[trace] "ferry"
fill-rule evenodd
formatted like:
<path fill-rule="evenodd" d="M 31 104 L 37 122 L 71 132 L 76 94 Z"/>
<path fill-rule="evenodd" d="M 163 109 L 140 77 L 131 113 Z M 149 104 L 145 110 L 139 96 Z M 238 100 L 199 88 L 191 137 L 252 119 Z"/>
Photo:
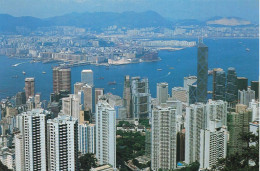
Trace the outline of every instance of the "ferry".
<path fill-rule="evenodd" d="M 246 51 L 250 51 L 250 49 L 248 48 L 246 48 Z"/>
<path fill-rule="evenodd" d="M 21 72 L 24 74 L 22 75 L 26 75 L 26 72 L 25 71 Z"/>
<path fill-rule="evenodd" d="M 44 72 L 43 70 L 42 74 L 46 74 L 45 70 Z"/>
<path fill-rule="evenodd" d="M 116 85 L 116 81 L 112 81 L 114 82 L 108 82 L 108 85 Z"/>

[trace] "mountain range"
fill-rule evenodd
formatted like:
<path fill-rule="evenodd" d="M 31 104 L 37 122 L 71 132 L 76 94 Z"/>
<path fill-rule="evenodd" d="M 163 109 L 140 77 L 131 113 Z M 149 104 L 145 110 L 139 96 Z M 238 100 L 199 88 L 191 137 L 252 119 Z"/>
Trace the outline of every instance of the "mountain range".
<path fill-rule="evenodd" d="M 116 25 L 119 27 L 133 28 L 156 27 L 164 27 L 169 28 L 173 26 L 188 25 L 198 25 L 202 26 L 205 25 L 209 25 L 222 26 L 220 25 L 229 26 L 240 26 L 251 25 L 250 21 L 248 21 L 238 18 L 233 17 L 229 18 L 219 17 L 215 17 L 206 21 L 201 21 L 192 19 L 186 20 L 171 21 L 171 20 L 165 18 L 159 14 L 153 11 L 139 12 L 125 12 L 121 13 L 107 12 L 97 12 L 91 13 L 87 12 L 83 13 L 74 13 L 42 19 L 28 16 L 19 17 L 15 17 L 7 14 L 0 14 L 0 32 L 16 32 L 20 28 L 24 28 L 30 30 L 34 30 L 39 27 L 62 26 L 72 26 L 84 28 L 90 28 L 94 30 L 101 30 L 110 26 Z"/>

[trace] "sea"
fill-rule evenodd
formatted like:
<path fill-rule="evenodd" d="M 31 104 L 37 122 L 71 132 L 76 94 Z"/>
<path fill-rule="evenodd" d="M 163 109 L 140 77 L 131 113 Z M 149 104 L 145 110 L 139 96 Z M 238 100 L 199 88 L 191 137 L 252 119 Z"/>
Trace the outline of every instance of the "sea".
<path fill-rule="evenodd" d="M 85 69 L 89 69 L 93 70 L 94 76 L 94 84 L 96 88 L 104 88 L 105 93 L 111 93 L 122 97 L 123 93 L 124 77 L 125 75 L 145 77 L 149 79 L 149 86 L 152 97 L 156 97 L 156 84 L 160 82 L 167 82 L 169 85 L 169 92 L 171 95 L 171 88 L 183 86 L 183 81 L 184 77 L 189 76 L 196 75 L 197 69 L 197 47 L 191 47 L 176 51 L 160 51 L 159 54 L 161 61 L 123 65 L 111 65 L 108 70 L 106 66 L 100 66 L 90 65 L 71 67 L 71 77 L 72 93 L 73 91 L 73 84 L 81 81 L 81 71 Z M 229 67 L 235 67 L 238 76 L 247 77 L 250 85 L 250 81 L 254 81 L 259 79 L 259 39 L 204 39 L 203 41 L 209 47 L 208 56 L 208 63 L 209 69 L 218 68 L 223 68 L 226 72 Z M 13 96 L 20 91 L 24 91 L 24 81 L 26 77 L 35 77 L 35 92 L 41 93 L 41 100 L 49 100 L 50 94 L 52 91 L 52 67 L 58 64 L 53 63 L 42 64 L 41 62 L 37 63 L 30 63 L 30 60 L 24 59 L 10 58 L 6 56 L 0 56 L 0 100 L 9 97 Z M 208 91 L 212 90 L 212 76 L 209 76 L 208 83 Z M 116 81 L 116 85 L 110 85 L 107 83 Z M 13 68 L 14 64 L 20 64 Z M 23 70 L 27 74 L 23 75 Z M 46 71 L 46 74 L 41 73 Z M 162 69 L 159 72 L 158 69 Z M 249 51 L 246 50 L 248 47 Z"/>

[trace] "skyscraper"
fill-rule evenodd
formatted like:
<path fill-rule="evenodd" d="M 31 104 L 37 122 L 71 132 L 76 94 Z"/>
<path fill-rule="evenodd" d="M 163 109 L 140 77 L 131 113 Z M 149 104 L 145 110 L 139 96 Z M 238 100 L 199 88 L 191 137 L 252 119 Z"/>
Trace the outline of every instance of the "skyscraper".
<path fill-rule="evenodd" d="M 81 75 L 81 82 L 85 83 L 91 86 L 94 86 L 93 77 L 93 71 L 91 70 L 82 70 Z"/>
<path fill-rule="evenodd" d="M 62 90 L 71 92 L 69 91 L 71 91 L 71 70 L 70 68 L 66 68 L 54 67 L 53 70 L 53 91 L 54 93 L 58 93 Z"/>
<path fill-rule="evenodd" d="M 182 102 L 187 102 L 187 91 L 182 87 L 173 87 L 172 90 L 172 96 L 173 100 L 178 100 Z"/>
<path fill-rule="evenodd" d="M 157 83 L 157 102 L 159 106 L 161 103 L 166 103 L 166 102 L 168 98 L 168 83 L 164 82 L 162 83 Z"/>
<path fill-rule="evenodd" d="M 48 170 L 47 167 L 47 150 L 46 152 L 47 146 L 47 138 L 46 131 L 47 127 L 46 124 L 48 116 L 50 113 L 47 111 L 40 109 L 33 109 L 35 110 L 25 112 L 19 115 L 20 120 L 22 123 L 21 128 L 20 126 L 21 136 L 16 135 L 16 141 L 17 143 L 16 150 L 19 155 L 20 156 L 16 156 L 19 158 L 19 162 L 17 161 L 16 163 L 19 167 L 29 171 L 34 170 Z M 18 149 L 22 146 L 22 151 Z"/>
<path fill-rule="evenodd" d="M 96 105 L 98 101 L 98 97 L 104 95 L 104 88 L 95 88 L 95 105 Z"/>
<path fill-rule="evenodd" d="M 225 71 L 221 70 L 223 69 L 217 68 L 219 69 L 214 69 L 213 72 L 213 100 L 225 100 L 226 83 L 226 78 Z"/>
<path fill-rule="evenodd" d="M 132 96 L 131 93 L 131 83 L 130 76 L 128 75 L 126 77 L 125 75 L 124 86 L 123 96 L 124 106 L 126 109 L 127 118 L 131 118 L 132 116 L 132 109 L 131 111 L 132 107 L 131 104 L 132 100 L 131 102 L 132 97 L 130 96 Z"/>
<path fill-rule="evenodd" d="M 248 86 L 248 79 L 245 77 L 237 77 L 237 80 L 238 90 L 243 91 L 243 90 L 247 90 Z"/>
<path fill-rule="evenodd" d="M 81 154 L 91 153 L 95 153 L 95 126 L 94 124 L 90 124 L 84 123 L 86 124 L 79 124 L 79 152 L 81 152 Z"/>
<path fill-rule="evenodd" d="M 151 96 L 149 88 L 148 80 L 147 78 L 141 79 L 139 78 L 141 77 L 133 77 L 131 82 L 132 100 L 132 107 L 133 117 L 138 119 L 141 118 L 147 118 L 151 116 Z"/>
<path fill-rule="evenodd" d="M 222 127 L 227 125 L 227 102 L 220 100 L 215 101 L 209 100 L 207 104 L 206 103 L 206 108 L 205 115 L 206 113 L 205 120 L 205 127 L 209 127 L 209 121 L 213 121 L 218 120 Z"/>
<path fill-rule="evenodd" d="M 16 99 L 15 104 L 17 106 L 24 104 L 26 104 L 26 97 L 25 92 L 18 92 L 16 95 L 16 98 L 15 101 Z"/>
<path fill-rule="evenodd" d="M 171 107 L 167 107 L 165 103 L 160 106 L 158 106 L 153 109 L 152 114 L 152 129 L 151 134 L 152 132 L 151 139 L 152 137 L 151 156 L 151 169 L 154 170 L 160 170 L 158 169 L 168 170 L 175 169 L 176 167 L 176 155 L 177 131 L 176 126 L 177 128 L 176 119 L 176 110 Z"/>
<path fill-rule="evenodd" d="M 241 105 L 242 104 L 249 106 L 249 102 L 252 102 L 250 101 L 255 100 L 255 91 L 254 91 L 249 88 L 246 90 L 241 90 L 243 91 L 238 90 L 238 101 Z"/>
<path fill-rule="evenodd" d="M 47 148 L 48 158 L 48 169 L 51 170 L 73 170 L 75 171 L 79 169 L 78 166 L 78 124 L 77 119 L 74 118 L 70 116 L 63 115 L 53 119 L 49 119 L 47 122 L 47 130 L 48 144 Z"/>
<path fill-rule="evenodd" d="M 99 161 L 100 165 L 109 164 L 113 166 L 113 168 L 116 168 L 116 114 L 114 108 L 113 108 L 108 104 L 106 100 L 104 100 L 100 99 L 97 104 L 96 109 L 95 121 L 96 127 L 96 157 Z"/>
<path fill-rule="evenodd" d="M 236 104 L 237 100 L 238 89 L 237 86 L 237 77 L 236 73 L 235 68 L 229 67 L 231 68 L 228 68 L 227 78 L 226 91 L 226 100 L 232 108 Z"/>
<path fill-rule="evenodd" d="M 192 85 L 197 82 L 197 77 L 195 76 L 187 76 L 189 77 L 184 77 L 184 88 L 187 92 L 189 90 L 189 86 Z"/>
<path fill-rule="evenodd" d="M 199 102 L 206 103 L 207 99 L 207 92 L 208 74 L 208 47 L 204 44 L 201 42 L 199 42 L 198 47 L 197 67 L 197 102 Z"/>
<path fill-rule="evenodd" d="M 62 110 L 63 114 L 74 117 L 74 118 L 79 119 L 80 109 L 80 100 L 78 95 L 70 94 L 70 96 L 68 97 L 62 98 Z"/>
<path fill-rule="evenodd" d="M 259 99 L 259 81 L 251 81 L 251 90 L 254 90 L 255 92 L 255 98 L 258 99 Z"/>
<path fill-rule="evenodd" d="M 26 99 L 27 101 L 30 96 L 34 96 L 35 92 L 35 79 L 33 78 L 25 78 L 25 89 Z"/>

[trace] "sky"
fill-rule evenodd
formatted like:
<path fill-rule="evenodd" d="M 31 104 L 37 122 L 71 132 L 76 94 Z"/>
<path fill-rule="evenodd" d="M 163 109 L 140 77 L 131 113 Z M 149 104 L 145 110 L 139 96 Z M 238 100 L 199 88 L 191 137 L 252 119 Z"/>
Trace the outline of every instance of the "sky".
<path fill-rule="evenodd" d="M 61 15 L 74 12 L 82 13 L 83 12 L 117 12 L 132 11 L 141 12 L 149 10 L 155 11 L 167 18 L 176 20 L 183 19 L 194 19 L 203 20 L 208 19 L 215 16 L 230 17 L 238 17 L 249 20 L 255 23 L 259 23 L 259 0 L 0 0 L 0 13 L 9 14 L 15 16 L 31 16 L 35 17 L 44 18 Z"/>

